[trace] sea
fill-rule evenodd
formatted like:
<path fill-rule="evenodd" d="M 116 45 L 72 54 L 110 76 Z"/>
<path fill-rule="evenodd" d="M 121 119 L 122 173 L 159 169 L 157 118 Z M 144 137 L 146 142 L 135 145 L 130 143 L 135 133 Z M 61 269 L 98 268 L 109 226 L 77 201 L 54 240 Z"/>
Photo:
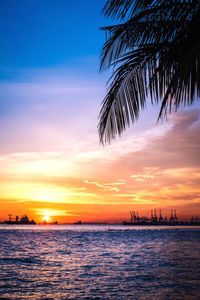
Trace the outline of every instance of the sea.
<path fill-rule="evenodd" d="M 134 299 L 138 300 L 149 299 L 155 300 L 164 299 L 168 300 L 185 299 L 200 299 L 200 228 L 190 227 L 139 227 L 111 225 L 57 225 L 53 226 L 23 225 L 0 225 L 0 299 L 7 299 L 11 300 L 22 299 L 26 300 L 33 299 L 54 299 L 58 300 L 63 299 L 102 299 L 125 300 Z"/>

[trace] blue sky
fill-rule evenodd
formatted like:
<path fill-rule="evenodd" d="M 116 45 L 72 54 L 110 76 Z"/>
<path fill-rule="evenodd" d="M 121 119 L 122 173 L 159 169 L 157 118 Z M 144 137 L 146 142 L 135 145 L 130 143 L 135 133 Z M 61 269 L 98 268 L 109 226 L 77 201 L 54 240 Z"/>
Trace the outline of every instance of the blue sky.
<path fill-rule="evenodd" d="M 96 1 L 86 0 L 72 1 L 74 0 L 27 0 L 1 0 L 0 5 L 0 26 L 1 30 L 0 41 L 1 46 L 0 51 L 0 69 L 7 70 L 11 68 L 50 67 L 63 64 L 71 66 L 78 58 L 89 57 L 98 57 L 104 38 L 104 33 L 98 29 L 106 23 L 101 14 L 102 7 L 105 1 L 101 0 Z M 81 62 L 79 61 L 78 65 L 81 69 Z"/>

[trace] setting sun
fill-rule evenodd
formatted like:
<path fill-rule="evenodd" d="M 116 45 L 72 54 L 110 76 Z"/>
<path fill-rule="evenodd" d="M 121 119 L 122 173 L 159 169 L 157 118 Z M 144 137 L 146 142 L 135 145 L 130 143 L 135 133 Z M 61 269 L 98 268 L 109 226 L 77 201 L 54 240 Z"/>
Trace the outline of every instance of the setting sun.
<path fill-rule="evenodd" d="M 33 209 L 35 215 L 38 216 L 38 220 L 43 222 L 47 222 L 48 223 L 58 221 L 59 217 L 65 217 L 66 215 L 70 215 L 70 212 L 68 212 L 64 210 L 60 209 L 46 208 L 35 208 L 37 209 Z"/>
<path fill-rule="evenodd" d="M 51 209 L 39 209 L 38 211 L 38 215 L 42 216 L 42 221 L 45 222 L 51 222 L 53 218 L 57 215 L 57 212 Z"/>
<path fill-rule="evenodd" d="M 44 223 L 45 222 L 49 222 L 50 220 L 50 216 L 49 215 L 45 215 L 43 218 Z"/>

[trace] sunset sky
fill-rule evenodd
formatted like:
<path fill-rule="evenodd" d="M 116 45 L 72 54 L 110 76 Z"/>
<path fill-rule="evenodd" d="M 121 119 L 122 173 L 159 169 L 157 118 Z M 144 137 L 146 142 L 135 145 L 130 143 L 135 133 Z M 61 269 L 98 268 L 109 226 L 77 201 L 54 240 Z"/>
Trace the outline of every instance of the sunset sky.
<path fill-rule="evenodd" d="M 180 109 L 178 113 L 170 115 L 167 122 L 156 123 L 159 107 L 148 107 L 141 115 L 140 121 L 130 128 L 122 137 L 103 147 L 99 143 L 97 128 L 100 106 L 106 91 L 106 83 L 109 77 L 109 72 L 99 73 L 99 54 L 105 38 L 104 32 L 99 30 L 100 26 L 109 25 L 111 21 L 102 17 L 101 12 L 105 0 L 92 1 L 88 0 L 73 1 L 69 0 L 0 0 L 0 7 L 0 135 L 0 220 L 7 219 L 8 214 L 18 215 L 27 214 L 39 222 L 47 215 L 61 222 L 87 221 L 118 222 L 129 219 L 129 210 L 138 211 L 140 215 L 149 215 L 151 209 L 162 209 L 164 215 L 170 216 L 170 209 L 176 209 L 179 217 L 189 217 L 193 215 L 200 215 L 200 106 L 197 102 L 192 108 Z"/>

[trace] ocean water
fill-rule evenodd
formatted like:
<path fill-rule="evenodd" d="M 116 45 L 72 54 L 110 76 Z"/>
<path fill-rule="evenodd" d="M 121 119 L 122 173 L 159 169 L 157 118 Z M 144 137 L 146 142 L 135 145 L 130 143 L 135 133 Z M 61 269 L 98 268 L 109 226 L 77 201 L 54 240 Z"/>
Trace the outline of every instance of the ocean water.
<path fill-rule="evenodd" d="M 0 299 L 78 299 L 112 299 L 116 300 L 139 299 L 200 299 L 200 229 L 194 228 L 151 228 L 115 226 L 87 226 L 83 225 L 67 226 L 10 226 L 0 225 Z"/>

